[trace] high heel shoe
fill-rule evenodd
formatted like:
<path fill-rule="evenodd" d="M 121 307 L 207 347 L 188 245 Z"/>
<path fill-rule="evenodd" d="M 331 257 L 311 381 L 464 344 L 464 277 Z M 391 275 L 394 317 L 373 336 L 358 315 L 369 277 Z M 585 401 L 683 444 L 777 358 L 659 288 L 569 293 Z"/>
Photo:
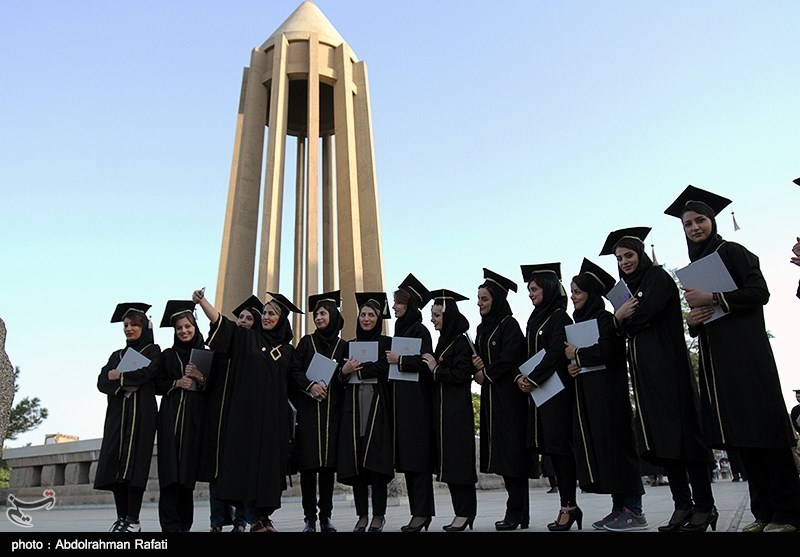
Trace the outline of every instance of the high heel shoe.
<path fill-rule="evenodd" d="M 370 532 L 382 532 L 386 521 L 384 515 L 379 517 L 373 517 L 373 520 L 369 527 L 367 531 Z M 374 526 L 376 519 L 378 519 L 378 525 Z"/>
<path fill-rule="evenodd" d="M 497 531 L 509 531 L 514 530 L 518 528 L 522 530 L 528 529 L 529 525 L 529 519 L 515 520 L 505 518 L 502 520 L 495 522 L 495 527 Z"/>
<path fill-rule="evenodd" d="M 657 527 L 659 532 L 675 532 L 681 530 L 692 518 L 693 512 L 693 508 L 687 509 L 675 509 L 668 523 L 665 525 Z"/>
<path fill-rule="evenodd" d="M 417 525 L 413 525 L 415 520 L 422 517 L 413 517 L 409 524 L 402 526 L 401 529 L 402 532 L 420 532 L 424 528 L 427 532 L 432 521 L 432 517 L 428 517 L 424 518 L 423 522 L 422 522 Z"/>
<path fill-rule="evenodd" d="M 463 522 L 461 526 L 453 526 L 453 523 L 443 526 L 443 530 L 447 532 L 451 532 L 464 531 L 468 526 L 472 530 L 473 528 L 474 516 L 466 518 L 465 522 Z M 457 518 L 461 517 L 455 517 L 454 522 Z"/>
<path fill-rule="evenodd" d="M 708 512 L 699 512 L 695 511 L 692 516 L 691 520 L 680 529 L 681 532 L 704 532 L 710 526 L 713 532 L 715 531 L 719 514 L 716 508 L 714 507 Z"/>
<path fill-rule="evenodd" d="M 561 509 L 557 518 L 556 521 L 547 525 L 548 530 L 553 531 L 567 531 L 571 529 L 573 523 L 577 523 L 577 529 L 582 530 L 582 522 L 583 514 L 581 509 L 576 505 L 573 509 Z M 563 515 L 567 517 L 567 521 L 565 523 L 561 523 Z"/>
<path fill-rule="evenodd" d="M 353 532 L 356 533 L 366 532 L 367 527 L 369 522 L 368 521 L 368 516 L 360 516 L 358 521 L 355 526 Z"/>

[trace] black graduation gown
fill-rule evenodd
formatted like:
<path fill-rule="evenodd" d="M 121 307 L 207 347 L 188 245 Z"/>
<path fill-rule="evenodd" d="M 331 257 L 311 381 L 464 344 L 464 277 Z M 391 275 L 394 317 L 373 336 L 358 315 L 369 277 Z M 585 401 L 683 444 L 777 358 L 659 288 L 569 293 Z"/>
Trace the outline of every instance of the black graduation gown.
<path fill-rule="evenodd" d="M 792 408 L 790 418 L 791 416 L 791 421 L 796 431 L 800 434 L 800 403 Z"/>
<path fill-rule="evenodd" d="M 393 413 L 392 421 L 393 427 L 394 467 L 399 472 L 433 473 L 436 453 L 433 426 L 433 397 L 434 387 L 432 375 L 420 355 L 399 356 L 398 369 L 406 373 L 415 373 L 419 375 L 419 381 L 390 381 Z M 395 331 L 396 336 L 422 339 L 420 354 L 433 353 L 430 331 L 420 322 L 414 322 L 405 331 Z"/>
<path fill-rule="evenodd" d="M 586 492 L 611 494 L 616 493 L 631 495 L 644 493 L 635 436 L 628 384 L 628 376 L 626 362 L 625 339 L 617 334 L 613 315 L 603 309 L 596 317 L 599 334 L 598 343 L 589 347 L 579 348 L 576 353 L 576 362 L 579 367 L 604 365 L 605 369 L 582 373 L 575 378 L 574 445 L 579 485 Z"/>
<path fill-rule="evenodd" d="M 234 503 L 243 502 L 257 508 L 280 508 L 281 495 L 286 486 L 286 475 L 289 453 L 289 435 L 287 383 L 293 348 L 290 343 L 274 346 L 270 346 L 261 331 L 242 328 L 221 315 L 217 322 L 212 324 L 208 344 L 211 349 L 229 354 L 231 358 L 231 398 L 225 437 L 225 449 L 222 455 L 217 486 L 217 499 Z"/>
<path fill-rule="evenodd" d="M 573 322 L 564 309 L 557 308 L 534 330 L 526 327 L 527 360 L 543 349 L 546 351 L 543 359 L 527 377 L 536 385 L 541 385 L 556 372 L 564 385 L 564 389 L 545 402 L 541 407 L 537 408 L 531 398 L 529 402 L 528 427 L 528 447 L 537 447 L 539 452 L 544 455 L 573 455 L 572 440 L 573 426 L 572 422 L 574 398 L 574 380 L 567 371 L 568 361 L 564 352 L 566 339 L 565 326 Z"/>
<path fill-rule="evenodd" d="M 661 267 L 653 265 L 644 275 L 636 292 L 632 292 L 639 302 L 635 313 L 623 322 L 621 331 L 628 339 L 628 360 L 634 394 L 635 420 L 640 456 L 656 464 L 663 464 L 659 459 L 686 460 L 708 462 L 710 453 L 702 441 L 697 388 L 685 341 L 679 291 L 672 277 Z"/>
<path fill-rule="evenodd" d="M 99 374 L 97 385 L 99 391 L 106 394 L 108 404 L 105 419 L 103 436 L 94 485 L 95 489 L 112 490 L 118 482 L 125 482 L 132 487 L 143 489 L 147 486 L 156 432 L 156 424 L 158 411 L 153 380 L 160 366 L 161 350 L 157 344 L 151 344 L 138 351 L 152 361 L 147 367 L 126 372 L 116 381 L 109 380 L 107 375 L 110 370 L 117 368 L 126 349 L 115 351 Z M 121 386 L 139 386 L 138 390 L 126 398 Z"/>
<path fill-rule="evenodd" d="M 384 475 L 387 483 L 391 480 L 394 474 L 392 457 L 392 429 L 388 382 L 388 362 L 384 353 L 391 349 L 391 337 L 379 335 L 378 362 L 363 363 L 361 371 L 357 372 L 360 379 L 378 378 L 378 382 L 371 385 L 374 389 L 368 416 L 360 416 L 358 394 L 361 384 L 352 384 L 348 382 L 344 384 L 344 402 L 342 407 L 337 456 L 337 480 L 343 484 L 352 485 L 361 470 L 367 470 L 375 474 Z M 360 436 L 361 420 L 367 419 L 367 428 L 364 437 Z M 344 382 L 348 377 L 340 377 Z"/>
<path fill-rule="evenodd" d="M 207 380 L 205 389 L 206 399 L 206 421 L 204 429 L 198 476 L 199 481 L 209 482 L 218 478 L 221 456 L 224 451 L 227 418 L 230 408 L 232 378 L 230 373 L 231 365 L 230 359 L 227 354 L 214 353 L 212 372 Z"/>
<path fill-rule="evenodd" d="M 700 358 L 700 387 L 704 434 L 708 446 L 716 448 L 780 448 L 794 445 L 795 441 L 783 397 L 777 368 L 766 330 L 763 309 L 769 298 L 766 282 L 760 270 L 758 258 L 741 245 L 731 242 L 723 242 L 716 250 L 737 286 L 736 290 L 720 293 L 720 306 L 727 312 L 725 316 L 690 331 L 699 336 Z"/>
<path fill-rule="evenodd" d="M 524 360 L 525 340 L 518 322 L 511 315 L 506 315 L 490 330 L 476 336 L 476 350 L 484 365 L 484 380 L 481 387 L 480 424 L 480 472 L 513 477 L 529 477 L 533 470 L 535 454 L 526 447 L 528 404 L 529 395 L 521 391 L 514 380 L 519 375 L 519 366 Z"/>
<path fill-rule="evenodd" d="M 344 389 L 338 374 L 347 355 L 347 343 L 339 337 L 327 351 L 318 346 L 314 334 L 309 334 L 301 337 L 293 356 L 290 377 L 290 398 L 297 410 L 294 455 L 294 465 L 301 471 L 313 470 L 324 468 L 332 471 L 336 469 L 337 446 L 341 409 L 344 398 Z M 313 383 L 305 374 L 316 352 L 335 361 L 339 364 L 332 377 L 328 390 L 328 396 L 319 402 L 309 395 L 308 391 Z"/>
<path fill-rule="evenodd" d="M 183 377 L 187 362 L 172 348 L 168 348 L 163 351 L 159 371 L 154 381 L 157 395 L 161 395 L 157 426 L 158 468 L 159 485 L 163 488 L 176 483 L 185 488 L 194 489 L 201 461 L 200 457 L 206 423 L 206 390 L 191 391 L 176 387 L 174 382 Z"/>
<path fill-rule="evenodd" d="M 472 372 L 472 353 L 469 343 L 463 334 L 458 334 L 437 356 L 437 364 L 432 373 L 435 385 L 434 396 L 434 429 L 436 437 L 437 453 L 436 471 L 437 481 L 458 485 L 471 485 L 477 483 L 477 472 L 475 446 L 474 415 L 471 392 Z"/>

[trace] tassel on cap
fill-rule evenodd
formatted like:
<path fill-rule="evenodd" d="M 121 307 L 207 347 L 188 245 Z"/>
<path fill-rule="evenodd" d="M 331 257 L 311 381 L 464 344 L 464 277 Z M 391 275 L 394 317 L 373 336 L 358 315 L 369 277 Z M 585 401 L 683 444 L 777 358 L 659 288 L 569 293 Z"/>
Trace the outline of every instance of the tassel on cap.
<path fill-rule="evenodd" d="M 658 261 L 655 254 L 654 248 L 654 244 L 651 244 L 651 247 L 652 261 L 654 265 L 659 265 Z"/>
<path fill-rule="evenodd" d="M 735 213 L 733 212 L 731 212 L 733 220 L 733 223 L 734 231 L 738 231 L 740 228 L 735 218 Z"/>

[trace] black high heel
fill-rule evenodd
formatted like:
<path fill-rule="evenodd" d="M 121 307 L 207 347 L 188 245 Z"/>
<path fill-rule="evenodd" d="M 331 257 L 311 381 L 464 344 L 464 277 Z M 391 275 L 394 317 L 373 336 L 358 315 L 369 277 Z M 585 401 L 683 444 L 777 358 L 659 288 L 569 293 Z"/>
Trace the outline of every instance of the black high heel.
<path fill-rule="evenodd" d="M 385 525 L 385 516 L 381 516 L 379 517 L 373 517 L 373 519 L 372 523 L 374 524 L 375 523 L 375 519 L 379 518 L 379 525 L 374 527 L 371 523 L 367 531 L 370 532 L 382 532 Z"/>
<path fill-rule="evenodd" d="M 517 529 L 528 529 L 529 525 L 529 520 L 528 518 L 520 520 L 511 520 L 505 517 L 503 520 L 495 522 L 495 527 L 497 531 L 509 531 Z"/>
<path fill-rule="evenodd" d="M 680 529 L 681 532 L 704 532 L 710 526 L 713 532 L 715 531 L 719 515 L 715 506 L 710 512 L 694 512 L 691 520 Z"/>
<path fill-rule="evenodd" d="M 413 517 L 410 523 L 401 527 L 401 532 L 420 532 L 424 528 L 427 532 L 432 520 L 431 516 L 425 518 L 423 522 L 416 526 L 412 526 L 414 519 L 419 517 Z"/>
<path fill-rule="evenodd" d="M 353 532 L 358 533 L 366 532 L 367 526 L 369 524 L 368 520 L 368 516 L 360 516 L 358 521 L 355 526 Z"/>
<path fill-rule="evenodd" d="M 668 523 L 665 525 L 657 527 L 659 532 L 674 532 L 679 531 L 686 525 L 687 525 L 692 518 L 693 512 L 693 508 L 687 509 L 675 509 Z"/>
<path fill-rule="evenodd" d="M 472 530 L 473 528 L 474 516 L 466 518 L 465 522 L 460 526 L 456 527 L 451 524 L 453 523 L 443 526 L 443 530 L 447 532 L 451 532 L 464 531 L 468 526 Z M 460 518 L 459 516 L 455 518 Z"/>
<path fill-rule="evenodd" d="M 577 529 L 582 530 L 582 522 L 583 514 L 581 509 L 577 505 L 573 508 L 568 510 L 566 509 L 561 509 L 557 518 L 556 521 L 547 525 L 548 530 L 553 531 L 567 531 L 571 529 L 573 523 L 577 523 Z M 561 518 L 564 514 L 568 517 L 567 522 L 563 524 L 560 523 Z"/>

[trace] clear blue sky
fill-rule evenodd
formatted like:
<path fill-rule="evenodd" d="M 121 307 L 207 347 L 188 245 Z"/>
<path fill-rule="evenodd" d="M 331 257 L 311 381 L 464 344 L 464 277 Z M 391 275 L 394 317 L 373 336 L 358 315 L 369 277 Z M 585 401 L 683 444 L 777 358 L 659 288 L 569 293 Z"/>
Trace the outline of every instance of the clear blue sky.
<path fill-rule="evenodd" d="M 788 262 L 799 229 L 797 214 L 800 189 L 790 181 L 800 175 L 800 74 L 797 63 L 800 4 L 792 0 L 767 2 L 513 1 L 501 2 L 320 0 L 316 3 L 368 67 L 387 288 L 390 292 L 411 271 L 431 288 L 448 287 L 471 297 L 460 305 L 475 329 L 479 321 L 474 299 L 484 266 L 519 281 L 519 264 L 561 261 L 567 285 L 586 255 L 616 275 L 613 260 L 597 256 L 610 229 L 649 225 L 658 261 L 673 269 L 688 263 L 681 226 L 662 211 L 688 183 L 730 197 L 741 230 L 734 233 L 729 212 L 719 218 L 720 233 L 757 253 L 772 294 L 766 315 L 788 405 L 800 383 L 796 352 L 799 301 L 794 295 L 800 270 Z M 201 285 L 214 296 L 242 70 L 255 46 L 259 46 L 301 2 L 297 0 L 202 2 L 51 1 L 8 2 L 0 19 L 0 194 L 3 278 L 0 284 L 0 315 L 8 326 L 7 352 L 22 371 L 19 396 L 38 396 L 51 413 L 46 423 L 8 446 L 43 442 L 45 433 L 62 432 L 88 438 L 101 436 L 106 401 L 96 388 L 97 374 L 111 352 L 125 344 L 120 325 L 108 322 L 119 301 L 148 301 L 157 326 L 167 299 L 187 297 Z M 522 284 L 510 303 L 523 326 L 531 309 Z M 162 348 L 172 344 L 171 329 L 155 331 Z"/>

